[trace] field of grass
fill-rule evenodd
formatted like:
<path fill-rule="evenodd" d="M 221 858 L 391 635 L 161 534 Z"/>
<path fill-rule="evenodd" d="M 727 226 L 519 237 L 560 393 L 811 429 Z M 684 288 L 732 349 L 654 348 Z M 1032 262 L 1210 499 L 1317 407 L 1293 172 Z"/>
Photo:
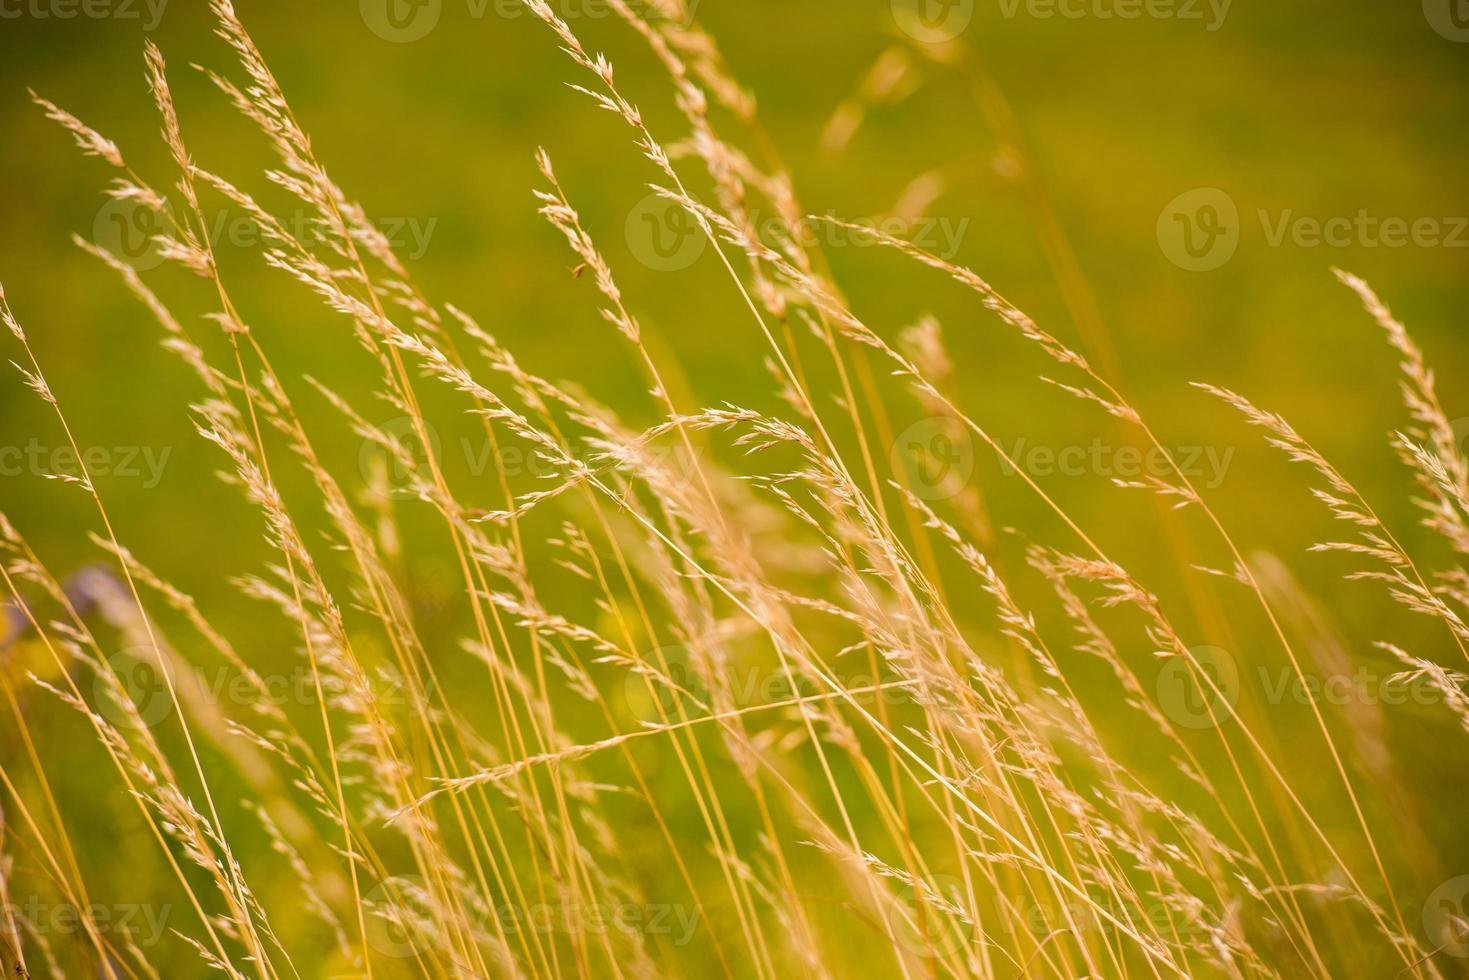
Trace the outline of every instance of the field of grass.
<path fill-rule="evenodd" d="M 1455 976 L 1469 974 L 1469 854 L 1460 788 L 1469 777 L 1469 447 L 1469 191 L 1469 37 L 1453 1 L 1335 7 L 1113 0 L 701 0 L 394 0 L 333 3 L 0 0 L 0 284 L 12 381 L 0 388 L 0 966 L 27 976 L 1153 976 Z"/>

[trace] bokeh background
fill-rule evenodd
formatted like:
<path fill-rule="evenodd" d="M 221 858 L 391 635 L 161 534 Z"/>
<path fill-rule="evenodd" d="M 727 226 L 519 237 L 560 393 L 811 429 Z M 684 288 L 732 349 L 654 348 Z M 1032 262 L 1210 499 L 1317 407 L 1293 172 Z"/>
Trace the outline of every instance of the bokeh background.
<path fill-rule="evenodd" d="M 1366 661 L 1380 636 L 1439 644 L 1367 586 L 1342 582 L 1343 562 L 1303 551 L 1333 532 L 1303 478 L 1190 380 L 1224 384 L 1283 414 L 1367 493 L 1386 520 L 1415 541 L 1409 476 L 1393 462 L 1386 435 L 1404 425 L 1392 353 L 1358 303 L 1331 275 L 1336 265 L 1369 279 L 1425 347 L 1450 414 L 1469 416 L 1469 78 L 1469 30 L 1458 31 L 1448 2 L 1232 3 L 1224 16 L 1119 18 L 1044 16 L 1046 4 L 953 0 L 934 9 L 971 8 L 966 28 L 938 54 L 903 30 L 902 10 L 875 0 L 702 0 L 696 11 L 751 94 L 808 210 L 864 219 L 907 209 L 959 232 L 952 258 L 978 271 L 1036 320 L 1115 372 L 1167 444 L 1233 454 L 1212 499 L 1242 543 L 1284 556 Z M 680 365 L 690 401 L 776 406 L 756 329 L 710 253 L 673 272 L 649 262 L 641 211 L 653 173 L 618 121 L 566 86 L 576 73 L 542 24 L 508 4 L 442 0 L 434 28 L 411 42 L 380 37 L 371 2 L 237 2 L 334 179 L 399 236 L 424 292 L 468 310 L 540 374 L 574 380 L 644 424 L 655 418 L 628 352 L 595 312 L 596 298 L 560 239 L 535 213 L 535 148 L 544 145 L 661 358 Z M 169 0 L 157 21 L 142 0 L 101 17 L 57 17 L 65 3 L 0 0 L 0 278 L 83 445 L 169 454 L 158 480 L 121 474 L 98 480 L 121 535 L 162 572 L 183 581 L 220 625 L 250 635 L 257 612 L 237 598 L 231 579 L 265 559 L 258 518 L 213 475 L 218 455 L 193 434 L 187 406 L 200 393 L 188 370 L 158 346 L 159 329 L 113 275 L 71 243 L 73 233 L 115 247 L 120 230 L 103 197 L 108 168 L 80 154 L 27 98 L 28 85 L 114 139 L 140 173 L 161 186 L 175 179 L 141 69 L 145 35 L 168 56 L 186 138 L 200 164 L 258 192 L 269 150 L 189 63 L 236 72 L 201 0 Z M 889 335 L 927 313 L 939 319 L 954 353 L 963 405 L 1006 441 L 1059 449 L 1117 437 L 1105 419 L 1037 380 L 1051 367 L 951 281 L 881 250 L 838 241 L 827 255 L 853 307 Z M 219 249 L 247 319 L 266 339 L 279 368 L 356 393 L 371 375 L 340 323 L 260 258 L 247 233 L 227 232 Z M 1200 530 L 1088 474 L 1037 474 L 1050 492 L 1160 593 L 1191 609 L 1178 555 L 1213 565 L 1224 561 Z M 58 571 L 92 562 L 95 515 L 82 495 L 28 471 L 0 477 L 0 506 Z M 1450 861 L 1469 867 L 1456 791 L 1469 767 L 1430 750 L 1449 723 L 1422 710 L 1406 722 L 1402 760 L 1425 789 L 1424 824 Z M 565 0 L 578 32 L 608 55 L 659 137 L 681 137 L 665 78 L 634 36 L 593 0 Z M 1237 248 L 1202 272 L 1180 266 L 1171 202 L 1208 187 L 1234 204 Z M 1278 222 L 1359 216 L 1429 222 L 1448 243 L 1387 246 L 1352 231 L 1342 245 L 1270 240 Z M 974 470 L 995 524 L 1057 535 L 1055 521 L 987 453 L 975 449 Z M 430 546 L 409 558 L 428 633 L 450 643 L 462 624 L 452 609 L 454 571 Z M 0 445 L 59 445 L 55 421 L 17 378 L 0 386 Z M 358 472 L 361 446 L 320 404 L 329 462 L 346 475 Z M 1242 662 L 1274 662 L 1277 651 L 1241 649 L 1253 626 L 1223 638 L 1197 613 L 1199 642 L 1233 643 Z M 148 278 L 169 299 L 199 301 L 201 286 L 166 268 Z M 99 809 L 95 848 L 115 848 L 126 814 Z M 426 396 L 452 445 L 458 402 L 433 390 Z M 1272 722 L 1287 745 L 1300 719 L 1285 714 Z M 90 791 L 81 781 L 61 791 L 80 804 Z M 919 418 L 895 391 L 894 417 Z M 1194 209 L 1200 235 L 1214 219 Z"/>

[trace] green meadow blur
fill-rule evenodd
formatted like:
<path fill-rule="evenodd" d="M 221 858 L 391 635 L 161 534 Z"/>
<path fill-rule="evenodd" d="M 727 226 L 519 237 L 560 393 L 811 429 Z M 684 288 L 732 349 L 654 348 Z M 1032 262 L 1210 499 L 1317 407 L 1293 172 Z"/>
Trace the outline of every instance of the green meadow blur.
<path fill-rule="evenodd" d="M 702 0 L 696 11 L 757 105 L 806 211 L 860 220 L 885 216 L 920 187 L 927 227 L 954 233 L 952 259 L 977 271 L 1039 323 L 1111 370 L 1169 447 L 1210 449 L 1228 464 L 1206 492 L 1246 552 L 1268 551 L 1286 560 L 1363 662 L 1391 672 L 1378 638 L 1438 657 L 1447 638 L 1392 606 L 1375 585 L 1343 581 L 1351 561 L 1305 549 L 1336 534 L 1306 477 L 1191 381 L 1222 384 L 1285 416 L 1357 485 L 1395 531 L 1442 559 L 1417 523 L 1411 483 L 1386 441 L 1409 422 L 1398 399 L 1394 354 L 1331 268 L 1343 267 L 1369 280 L 1425 349 L 1450 416 L 1469 415 L 1469 44 L 1414 1 L 1319 4 L 1236 0 L 1222 17 L 1098 17 L 1117 4 L 974 0 L 972 22 L 936 60 L 879 0 Z M 544 146 L 662 364 L 676 365 L 682 403 L 779 409 L 756 324 L 711 251 L 673 272 L 646 261 L 646 184 L 657 177 L 620 121 L 565 84 L 582 80 L 542 23 L 508 4 L 444 0 L 436 28 L 412 42 L 388 40 L 369 28 L 371 3 L 238 0 L 237 6 L 334 179 L 394 236 L 425 295 L 468 311 L 537 374 L 574 381 L 638 426 L 658 420 L 630 350 L 597 313 L 598 297 L 559 235 L 535 214 L 535 148 Z M 234 580 L 270 562 L 258 514 L 215 474 L 222 457 L 194 433 L 188 406 L 202 396 L 196 377 L 159 343 L 162 331 L 113 274 L 71 242 L 116 234 L 103 191 L 112 174 L 30 104 L 28 86 L 115 140 L 135 169 L 161 190 L 177 180 L 142 73 L 145 35 L 167 56 L 186 138 L 197 163 L 279 204 L 261 173 L 275 162 L 263 140 L 190 63 L 240 77 L 201 0 L 171 0 L 149 32 L 150 7 L 138 0 L 135 17 L 62 18 L 43 0 L 0 0 L 0 279 L 81 445 L 105 448 L 115 470 L 96 479 L 120 539 L 195 597 L 206 614 L 259 663 L 293 663 L 291 629 L 272 611 L 239 596 Z M 1280 665 L 1256 606 L 1180 566 L 1229 564 L 1197 515 L 1169 515 L 1142 492 L 1111 487 L 1107 472 L 1060 473 L 1043 452 L 1118 443 L 1114 423 L 1040 380 L 1056 368 L 947 277 L 862 243 L 832 237 L 825 256 L 854 310 L 886 337 L 930 313 L 944 326 L 962 407 L 1036 467 L 1035 479 L 1207 643 L 1230 649 L 1243 664 Z M 377 423 L 399 414 L 370 393 L 374 372 L 342 321 L 260 257 L 258 243 L 215 196 L 205 207 L 221 220 L 220 260 L 243 314 L 271 354 L 336 474 L 360 482 L 365 454 L 346 421 L 300 379 L 305 373 L 350 396 Z M 1416 818 L 1442 857 L 1441 878 L 1469 870 L 1460 806 L 1469 755 L 1434 750 L 1455 734 L 1446 713 L 1408 706 L 1391 738 L 1420 798 Z M 0 475 L 0 507 L 58 574 L 98 561 L 96 512 L 78 488 L 45 479 L 26 463 Z M 98 795 L 99 778 L 57 781 L 63 809 L 96 822 L 71 828 L 87 859 L 119 888 L 165 878 L 126 801 Z M 685 135 L 666 77 L 635 35 L 593 0 L 555 5 L 593 49 L 605 51 L 657 137 L 672 145 Z M 403 502 L 404 573 L 428 637 L 451 654 L 465 627 L 457 570 L 426 507 Z M 1065 528 L 985 447 L 972 448 L 974 472 L 995 526 L 1073 548 Z M 1170 204 L 1199 189 L 1221 190 L 1238 212 L 1233 256 L 1202 272 L 1176 262 L 1178 234 L 1206 244 L 1227 213 L 1168 214 Z M 50 411 L 14 376 L 0 387 L 0 445 L 51 451 L 63 438 Z M 80 724 L 34 688 L 22 700 L 60 769 L 101 765 Z M 822 134 L 888 50 L 902 51 L 908 70 L 839 149 Z M 1303 709 L 1261 714 L 1307 788 L 1335 792 Z M 144 274 L 214 354 L 221 353 L 203 284 L 168 266 Z M 463 400 L 427 381 L 420 387 L 450 458 L 472 430 Z M 447 466 L 466 499 L 493 506 L 492 477 L 455 458 Z M 897 382 L 882 381 L 896 431 L 923 418 Z M 1383 243 L 1383 219 L 1436 230 L 1441 242 Z M 960 614 L 980 622 L 989 603 L 954 595 Z M 1335 220 L 1341 236 L 1313 244 L 1309 223 Z M 1391 828 L 1396 801 L 1368 799 L 1372 816 Z M 817 365 L 812 377 L 832 413 L 836 387 Z M 0 723 L 4 760 L 21 752 L 10 723 Z M 1402 875 L 1404 900 L 1435 883 Z M 1024 543 L 1001 532 L 997 548 L 1014 558 Z M 267 844 L 241 820 L 242 850 Z M 708 451 L 734 468 L 742 456 L 716 444 Z M 1331 830 L 1356 848 L 1346 812 Z M 656 863 L 654 841 L 628 848 Z"/>

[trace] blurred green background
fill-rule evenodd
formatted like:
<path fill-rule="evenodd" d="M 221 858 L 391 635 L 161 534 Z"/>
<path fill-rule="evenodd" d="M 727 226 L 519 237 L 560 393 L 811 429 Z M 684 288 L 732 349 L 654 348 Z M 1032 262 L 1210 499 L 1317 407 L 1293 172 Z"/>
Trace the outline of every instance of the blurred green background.
<path fill-rule="evenodd" d="M 1337 264 L 1371 280 L 1425 346 L 1450 402 L 1465 365 L 1464 318 L 1469 247 L 1273 246 L 1257 214 L 1444 220 L 1469 214 L 1463 171 L 1469 156 L 1469 46 L 1437 35 L 1416 5 L 1339 4 L 1324 10 L 1236 2 L 1217 31 L 1198 21 L 1037 18 L 980 2 L 962 39 L 1009 105 L 1040 189 L 1071 246 L 1130 392 L 1174 444 L 1241 442 L 1233 473 L 1262 488 L 1278 473 L 1189 380 L 1225 383 L 1284 413 L 1328 455 L 1390 500 L 1404 498 L 1380 436 L 1400 424 L 1389 352 L 1328 270 Z M 534 148 L 544 144 L 636 309 L 685 366 L 700 400 L 744 400 L 767 387 L 752 329 L 708 254 L 686 273 L 646 269 L 627 248 L 626 223 L 654 175 L 617 124 L 563 85 L 575 72 L 539 22 L 446 0 L 437 28 L 413 43 L 388 43 L 368 29 L 357 4 L 238 4 L 335 179 L 386 224 L 397 219 L 425 292 L 471 311 L 544 374 L 579 379 L 611 400 L 630 391 L 617 344 L 592 314 L 590 288 L 571 288 L 565 245 L 534 213 Z M 8 291 L 86 442 L 174 447 L 164 484 L 151 490 L 123 479 L 105 489 L 137 534 L 168 539 L 186 525 L 205 462 L 181 409 L 192 388 L 182 369 L 155 349 L 156 327 L 68 236 L 94 237 L 109 169 L 84 159 L 25 97 L 29 85 L 114 138 L 142 175 L 165 189 L 173 179 L 141 70 L 144 6 L 138 19 L 0 19 L 0 112 L 6 135 L 0 265 Z M 888 4 L 702 2 L 697 11 L 758 103 L 808 211 L 862 218 L 886 213 L 916 178 L 939 171 L 945 188 L 923 213 L 965 228 L 956 254 L 1047 328 L 1083 347 L 1015 168 L 1016 152 L 979 111 L 966 75 L 914 58 L 917 89 L 898 104 L 875 107 L 843 153 L 822 149 L 821 130 L 882 52 L 905 41 Z M 1033 381 L 1039 369 L 958 287 L 872 248 L 835 248 L 830 257 L 858 311 L 887 329 L 935 312 L 961 358 L 967 404 L 1005 436 L 1058 446 L 1077 441 L 1070 408 Z M 188 65 L 234 68 L 201 3 L 172 2 L 151 35 L 169 57 L 187 136 L 198 162 L 259 193 L 269 157 L 261 141 Z M 308 299 L 228 237 L 225 261 L 280 358 L 332 379 L 340 333 L 292 322 Z M 1238 252 L 1218 270 L 1192 273 L 1172 264 L 1158 244 L 1158 216 L 1176 196 L 1203 186 L 1227 191 L 1241 214 Z M 627 30 L 609 19 L 585 16 L 576 26 L 617 63 L 621 79 L 665 139 L 679 138 L 664 79 Z M 20 521 L 39 516 L 58 547 L 73 536 L 66 496 L 32 478 L 6 481 L 7 509 Z M 1287 545 L 1304 531 L 1293 494 L 1268 495 L 1273 507 L 1237 500 L 1253 539 Z M 1 393 L 8 431 L 46 435 L 33 400 L 15 385 Z M 149 278 L 166 294 L 177 276 L 166 270 Z"/>
<path fill-rule="evenodd" d="M 955 254 L 1051 331 L 1108 364 L 1167 444 L 1233 451 L 1227 476 L 1211 498 L 1243 545 L 1285 555 L 1365 660 L 1376 638 L 1441 645 L 1431 626 L 1404 620 L 1372 587 L 1342 582 L 1343 561 L 1301 552 L 1333 532 L 1296 471 L 1189 381 L 1222 383 L 1285 415 L 1414 542 L 1410 484 L 1385 442 L 1406 420 L 1397 398 L 1394 359 L 1373 324 L 1329 270 L 1338 265 L 1368 278 L 1425 348 L 1450 415 L 1469 414 L 1462 378 L 1469 367 L 1469 43 L 1443 36 L 1418 2 L 1305 4 L 1236 0 L 1216 31 L 1196 19 L 1035 16 L 1042 7 L 978 0 L 949 65 L 924 57 L 886 3 L 869 0 L 703 0 L 696 11 L 757 103 L 807 210 L 857 219 L 885 214 L 926 174 L 941 181 L 921 213 L 965 229 Z M 755 325 L 709 253 L 677 273 L 643 265 L 635 215 L 655 175 L 620 123 L 563 84 L 581 78 L 539 21 L 445 0 L 435 29 L 407 44 L 378 37 L 358 3 L 238 2 L 238 7 L 337 183 L 385 223 L 401 223 L 412 270 L 428 296 L 467 309 L 541 375 L 574 379 L 643 425 L 655 419 L 627 349 L 595 313 L 597 298 L 557 234 L 535 215 L 535 147 L 544 146 L 661 358 L 680 364 L 696 403 L 775 406 Z M 159 329 L 112 275 L 69 240 L 107 234 L 104 163 L 84 158 L 26 97 L 29 85 L 118 142 L 131 164 L 160 189 L 175 181 L 142 72 L 144 4 L 130 17 L 60 19 L 41 0 L 0 0 L 0 277 L 82 445 L 169 453 L 159 482 L 121 475 L 97 481 L 125 543 L 192 591 L 221 627 L 250 628 L 257 611 L 236 599 L 230 579 L 266 559 L 257 516 L 213 475 L 219 455 L 193 434 L 186 405 L 200 394 L 186 367 L 158 347 Z M 1063 448 L 1116 434 L 1104 418 L 1036 380 L 1053 368 L 948 279 L 876 249 L 844 245 L 827 254 L 853 307 L 888 337 L 927 312 L 939 317 L 955 355 L 962 405 L 1004 441 Z M 168 57 L 185 133 L 197 162 L 256 192 L 271 158 L 261 139 L 188 64 L 196 62 L 239 76 L 202 0 L 171 0 L 150 36 Z M 221 259 L 246 315 L 287 377 L 310 374 L 354 394 L 372 377 L 343 326 L 244 242 L 224 243 Z M 1150 504 L 1091 475 L 1040 482 L 1164 599 L 1183 601 L 1176 561 Z M 27 472 L 0 478 L 0 506 L 58 572 L 96 558 L 85 539 L 96 517 L 81 494 Z M 1238 209 L 1238 250 L 1217 269 L 1190 272 L 1169 259 L 1159 221 L 1170 201 L 1198 188 L 1220 188 Z M 606 51 L 660 139 L 683 136 L 664 75 L 624 24 L 587 12 L 570 18 L 591 47 Z M 1362 211 L 1378 219 L 1430 220 L 1458 245 L 1273 244 L 1266 225 L 1293 217 L 1354 219 Z M 844 149 L 823 144 L 823 131 L 885 50 L 905 51 L 909 68 L 894 94 L 872 106 Z M 996 524 L 1054 538 L 1057 522 L 981 451 L 977 471 Z M 55 421 L 18 379 L 0 387 L 0 445 L 59 444 Z M 355 476 L 360 445 L 302 384 L 295 397 L 321 410 L 319 432 L 337 472 Z M 448 602 L 455 575 L 447 560 L 425 548 L 411 576 L 428 609 Z M 1443 794 L 1469 767 L 1413 750 L 1402 761 Z M 208 296 L 175 269 L 148 274 L 163 296 L 196 305 Z M 1451 841 L 1462 819 L 1448 807 L 1424 815 L 1433 837 Z M 1421 711 L 1406 744 L 1429 745 L 1448 722 Z M 425 385 L 448 439 L 461 402 Z M 1186 525 L 1201 563 L 1226 563 L 1196 524 Z M 451 639 L 459 622 L 448 614 L 425 629 Z M 895 393 L 894 415 L 918 417 Z"/>

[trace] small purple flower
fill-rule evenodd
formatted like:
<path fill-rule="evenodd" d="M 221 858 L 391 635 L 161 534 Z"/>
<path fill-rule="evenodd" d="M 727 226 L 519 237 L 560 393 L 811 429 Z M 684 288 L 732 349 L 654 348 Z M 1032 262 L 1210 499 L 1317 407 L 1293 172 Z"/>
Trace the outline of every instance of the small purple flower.
<path fill-rule="evenodd" d="M 0 650 L 6 650 L 29 629 L 30 621 L 25 611 L 17 602 L 13 601 L 0 605 Z"/>

